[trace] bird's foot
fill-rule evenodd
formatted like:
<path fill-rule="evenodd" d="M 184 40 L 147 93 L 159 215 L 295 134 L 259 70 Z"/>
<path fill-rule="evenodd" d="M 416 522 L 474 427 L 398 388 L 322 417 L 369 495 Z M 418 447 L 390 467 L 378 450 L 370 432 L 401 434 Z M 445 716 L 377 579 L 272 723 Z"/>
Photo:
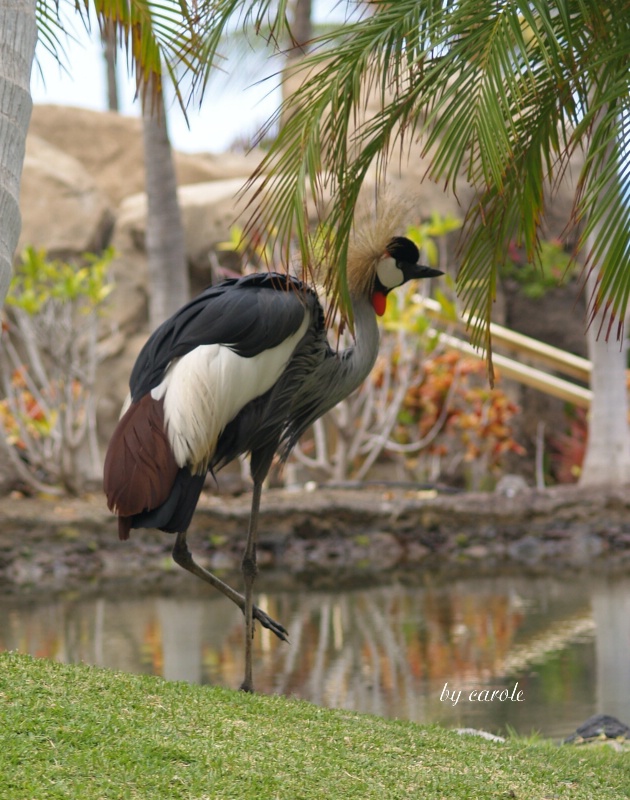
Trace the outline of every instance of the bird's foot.
<path fill-rule="evenodd" d="M 265 628 L 273 632 L 280 640 L 289 642 L 287 629 L 282 625 L 274 620 L 258 607 L 254 605 L 253 608 L 253 617 Z M 249 691 L 242 686 L 241 688 L 245 691 Z"/>

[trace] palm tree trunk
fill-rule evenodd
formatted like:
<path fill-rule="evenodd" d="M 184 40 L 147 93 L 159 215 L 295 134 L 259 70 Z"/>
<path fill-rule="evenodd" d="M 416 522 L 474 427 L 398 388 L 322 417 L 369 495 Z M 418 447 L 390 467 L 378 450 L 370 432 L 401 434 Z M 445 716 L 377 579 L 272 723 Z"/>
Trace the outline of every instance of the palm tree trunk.
<path fill-rule="evenodd" d="M 598 336 L 601 320 L 601 313 L 595 317 L 588 329 L 588 348 L 593 367 L 591 378 L 592 400 L 589 421 L 588 441 L 580 481 L 581 485 L 619 485 L 630 481 L 630 431 L 628 423 L 628 391 L 626 383 L 627 353 L 627 340 L 618 341 L 612 338 L 607 343 L 602 335 Z M 591 274 L 587 284 L 589 295 L 596 291 L 596 277 Z"/>
<path fill-rule="evenodd" d="M 587 446 L 580 481 L 581 485 L 619 485 L 630 482 L 630 429 L 628 419 L 628 390 L 626 381 L 627 359 L 627 340 L 623 334 L 619 341 L 612 337 L 607 343 L 603 332 L 607 329 L 605 316 L 606 296 L 598 299 L 599 309 L 591 321 L 587 334 L 589 356 L 593 365 L 591 379 L 592 398 Z M 587 291 L 592 303 L 597 297 L 598 285 L 596 264 L 587 278 Z M 592 251 L 596 239 L 600 237 L 601 224 L 592 230 L 588 243 L 588 250 Z M 611 144 L 608 148 L 607 160 L 618 158 Z M 603 115 L 602 111 L 595 123 L 597 127 Z M 614 187 L 608 186 L 609 191 L 614 191 Z"/>
<path fill-rule="evenodd" d="M 119 112 L 118 87 L 116 64 L 116 56 L 117 52 L 116 33 L 113 25 L 109 24 L 104 27 L 101 35 L 103 47 L 103 55 L 105 60 L 106 68 L 107 105 L 108 111 Z"/>
<path fill-rule="evenodd" d="M 11 0 L 0 5 L 0 112 L 0 303 L 4 301 L 11 280 L 13 259 L 21 229 L 21 217 L 19 207 L 19 190 L 24 158 L 26 137 L 31 114 L 30 78 L 37 37 L 35 13 L 35 0 Z"/>
<path fill-rule="evenodd" d="M 143 129 L 147 200 L 148 204 L 147 215 L 146 244 L 149 278 L 149 317 L 152 330 L 189 300 L 190 288 L 185 252 L 184 232 L 177 195 L 177 186 L 171 147 L 168 135 L 163 96 L 152 102 L 152 91 L 148 87 L 143 104 Z"/>
<path fill-rule="evenodd" d="M 291 32 L 293 39 L 292 46 L 287 55 L 290 59 L 299 57 L 305 54 L 308 48 L 308 44 L 313 37 L 312 18 L 312 0 L 294 0 L 293 5 L 293 21 L 291 27 Z"/>

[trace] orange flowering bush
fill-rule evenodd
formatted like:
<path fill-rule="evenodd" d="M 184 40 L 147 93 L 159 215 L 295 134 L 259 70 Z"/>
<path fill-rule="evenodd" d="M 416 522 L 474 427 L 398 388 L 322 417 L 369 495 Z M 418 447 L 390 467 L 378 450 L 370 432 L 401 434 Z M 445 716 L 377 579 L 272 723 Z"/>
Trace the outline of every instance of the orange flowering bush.
<path fill-rule="evenodd" d="M 44 252 L 28 248 L 18 266 L 8 294 L 0 332 L 0 378 L 4 396 L 0 403 L 0 444 L 23 483 L 37 489 L 48 491 L 79 491 L 84 478 L 86 459 L 80 464 L 79 451 L 85 451 L 93 472 L 100 461 L 96 436 L 96 409 L 94 391 L 97 365 L 101 357 L 98 348 L 98 316 L 111 288 L 107 275 L 113 252 L 109 250 L 98 256 L 86 254 L 79 265 L 47 258 Z"/>
<path fill-rule="evenodd" d="M 23 452 L 28 448 L 22 434 L 22 430 L 26 430 L 30 436 L 39 439 L 49 436 L 54 425 L 56 414 L 46 410 L 27 387 L 25 375 L 25 367 L 21 366 L 13 371 L 10 380 L 14 401 L 13 405 L 7 397 L 0 401 L 0 426 L 4 431 L 7 443 Z"/>
<path fill-rule="evenodd" d="M 523 454 L 524 450 L 513 437 L 511 422 L 520 409 L 501 389 L 488 387 L 484 362 L 453 350 L 436 353 L 425 360 L 416 382 L 408 388 L 393 434 L 394 444 L 392 449 L 406 455 L 406 466 L 419 477 L 436 479 L 442 472 L 453 474 L 462 463 L 474 465 L 475 472 L 483 476 L 495 476 L 501 471 L 505 455 L 509 453 Z"/>
<path fill-rule="evenodd" d="M 462 468 L 469 485 L 476 487 L 499 475 L 507 454 L 524 452 L 513 436 L 511 422 L 519 409 L 500 388 L 489 389 L 483 360 L 464 355 L 453 349 L 446 350 L 425 311 L 418 287 L 409 284 L 391 293 L 383 318 L 380 349 L 376 365 L 362 387 L 315 424 L 311 436 L 307 435 L 294 452 L 295 459 L 318 476 L 337 481 L 365 479 L 379 460 L 397 465 L 391 477 L 417 481 L 435 481 L 440 478 L 461 478 Z M 444 235 L 460 226 L 457 220 L 436 218 L 406 231 L 418 245 L 429 264 L 436 267 L 444 258 Z M 455 322 L 457 317 L 452 280 L 444 274 L 433 288 L 434 297 L 440 303 L 442 320 Z"/>

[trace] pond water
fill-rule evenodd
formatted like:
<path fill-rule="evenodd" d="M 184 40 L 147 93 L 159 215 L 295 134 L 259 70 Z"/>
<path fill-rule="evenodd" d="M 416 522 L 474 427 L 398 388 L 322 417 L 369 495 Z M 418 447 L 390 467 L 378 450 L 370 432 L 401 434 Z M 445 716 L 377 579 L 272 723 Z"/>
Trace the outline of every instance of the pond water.
<path fill-rule="evenodd" d="M 566 736 L 593 713 L 610 713 L 630 723 L 630 577 L 613 578 L 503 577 L 439 581 L 423 575 L 414 586 L 400 584 L 339 591 L 304 590 L 260 593 L 259 604 L 290 629 L 290 646 L 258 628 L 255 640 L 255 683 L 258 691 L 304 698 L 318 704 L 451 727 L 476 727 L 503 734 L 510 727 L 524 736 L 535 731 L 556 739 Z M 167 679 L 238 687 L 242 676 L 242 614 L 229 602 L 186 575 L 177 590 L 139 598 L 105 595 L 91 598 L 67 597 L 42 604 L 18 602 L 16 598 L 0 599 L 0 649 L 11 649 L 65 662 L 85 662 L 121 670 L 158 674 Z"/>

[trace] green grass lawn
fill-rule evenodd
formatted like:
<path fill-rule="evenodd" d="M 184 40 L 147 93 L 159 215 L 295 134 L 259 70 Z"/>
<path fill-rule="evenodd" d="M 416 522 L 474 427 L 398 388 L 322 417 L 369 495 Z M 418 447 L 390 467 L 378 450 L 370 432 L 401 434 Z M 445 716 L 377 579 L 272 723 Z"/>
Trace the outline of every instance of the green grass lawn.
<path fill-rule="evenodd" d="M 123 674 L 85 666 L 63 665 L 26 656 L 0 653 L 0 799 L 5 800 L 150 798 L 154 800 L 184 798 L 320 800 L 386 798 L 486 798 L 611 800 L 630 797 L 630 754 L 614 752 L 606 747 L 558 747 L 549 742 L 513 739 L 501 745 L 439 728 L 322 708 L 300 701 L 162 681 L 154 677 Z"/>

